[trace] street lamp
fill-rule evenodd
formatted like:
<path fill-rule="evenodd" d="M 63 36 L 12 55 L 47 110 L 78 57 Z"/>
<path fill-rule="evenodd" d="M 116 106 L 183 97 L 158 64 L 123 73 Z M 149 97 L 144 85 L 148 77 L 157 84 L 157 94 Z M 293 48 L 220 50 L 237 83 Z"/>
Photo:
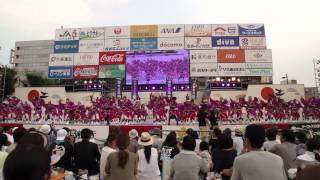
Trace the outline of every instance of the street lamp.
<path fill-rule="evenodd" d="M 289 82 L 288 75 L 287 73 L 285 77 L 282 77 L 282 79 L 286 79 L 286 83 L 288 86 Z"/>

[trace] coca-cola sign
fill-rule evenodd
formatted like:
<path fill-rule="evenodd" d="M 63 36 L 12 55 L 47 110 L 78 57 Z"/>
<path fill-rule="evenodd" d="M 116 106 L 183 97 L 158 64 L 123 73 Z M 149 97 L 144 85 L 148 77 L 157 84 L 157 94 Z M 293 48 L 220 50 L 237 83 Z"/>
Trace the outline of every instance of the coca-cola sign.
<path fill-rule="evenodd" d="M 121 64 L 125 64 L 126 57 L 126 53 L 124 52 L 100 52 L 99 55 L 99 64 L 102 65 L 112 65 Z"/>

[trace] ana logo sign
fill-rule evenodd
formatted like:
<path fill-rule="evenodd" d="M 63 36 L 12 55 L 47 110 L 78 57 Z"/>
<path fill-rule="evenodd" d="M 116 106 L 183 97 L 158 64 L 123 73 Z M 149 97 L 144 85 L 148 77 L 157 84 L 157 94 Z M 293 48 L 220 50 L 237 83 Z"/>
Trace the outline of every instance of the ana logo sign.
<path fill-rule="evenodd" d="M 179 28 L 165 28 L 161 29 L 161 34 L 175 34 L 180 32 L 182 28 L 178 27 Z"/>
<path fill-rule="evenodd" d="M 158 36 L 161 37 L 183 37 L 184 35 L 184 25 L 177 25 L 171 24 L 173 25 L 158 25 Z"/>

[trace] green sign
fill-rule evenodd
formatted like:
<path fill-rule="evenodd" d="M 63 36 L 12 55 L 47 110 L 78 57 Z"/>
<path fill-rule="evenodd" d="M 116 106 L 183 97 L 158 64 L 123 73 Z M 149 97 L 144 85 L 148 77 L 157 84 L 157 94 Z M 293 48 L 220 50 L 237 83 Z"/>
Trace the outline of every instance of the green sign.
<path fill-rule="evenodd" d="M 100 65 L 99 68 L 99 78 L 124 78 L 125 74 L 125 65 Z"/>

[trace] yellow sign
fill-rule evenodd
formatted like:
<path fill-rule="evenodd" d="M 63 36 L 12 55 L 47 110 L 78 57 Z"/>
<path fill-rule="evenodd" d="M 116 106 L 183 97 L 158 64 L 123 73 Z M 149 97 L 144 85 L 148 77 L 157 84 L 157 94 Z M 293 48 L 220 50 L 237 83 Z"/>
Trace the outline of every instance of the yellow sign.
<path fill-rule="evenodd" d="M 157 37 L 158 35 L 158 26 L 156 25 L 134 25 L 136 26 L 131 26 L 131 36 L 129 37 L 134 38 L 146 38 Z"/>

